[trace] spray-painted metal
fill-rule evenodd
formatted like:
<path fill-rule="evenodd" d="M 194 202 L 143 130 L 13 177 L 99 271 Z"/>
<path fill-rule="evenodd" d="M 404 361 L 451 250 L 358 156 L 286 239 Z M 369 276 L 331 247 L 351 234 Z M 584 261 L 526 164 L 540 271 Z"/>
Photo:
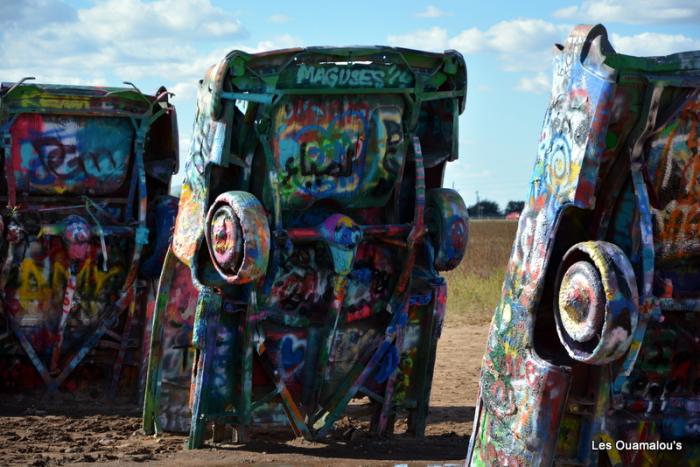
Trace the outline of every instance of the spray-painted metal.
<path fill-rule="evenodd" d="M 700 52 L 681 53 L 663 57 L 638 58 L 614 53 L 603 26 L 577 26 L 554 60 L 553 89 L 540 140 L 528 201 L 521 217 L 505 279 L 502 299 L 495 310 L 482 369 L 477 411 L 467 459 L 468 465 L 690 465 L 700 459 L 700 318 L 700 182 Z"/>
<path fill-rule="evenodd" d="M 163 88 L 156 97 L 143 95 L 137 88 L 105 88 L 33 84 L 25 80 L 17 84 L 3 84 L 0 90 L 0 152 L 3 161 L 0 197 L 5 207 L 2 212 L 0 291 L 0 390 L 5 392 L 80 391 L 109 397 L 118 393 L 133 396 L 137 393 L 141 368 L 140 345 L 150 284 L 159 274 L 177 207 L 176 199 L 167 196 L 171 175 L 177 168 L 178 144 L 175 112 Z M 150 265 L 141 272 L 140 264 Z"/>
<path fill-rule="evenodd" d="M 463 200 L 455 191 L 440 188 L 447 163 L 457 157 L 458 117 L 465 105 L 466 66 L 457 51 L 437 54 L 385 47 L 292 49 L 252 55 L 234 50 L 206 74 L 198 93 L 197 114 L 172 245 L 161 277 L 154 315 L 152 345 L 144 411 L 145 432 L 190 429 L 189 447 L 201 448 L 208 425 L 214 424 L 216 435 L 224 424 L 233 425 L 239 440 L 245 439 L 249 429 L 272 425 L 290 426 L 295 434 L 310 439 L 324 437 L 354 397 L 368 397 L 374 409 L 372 428 L 379 432 L 392 431 L 396 412 L 408 413 L 410 432 L 424 434 L 436 347 L 445 311 L 446 285 L 437 271 L 454 268 L 462 259 L 467 242 L 468 220 Z"/>

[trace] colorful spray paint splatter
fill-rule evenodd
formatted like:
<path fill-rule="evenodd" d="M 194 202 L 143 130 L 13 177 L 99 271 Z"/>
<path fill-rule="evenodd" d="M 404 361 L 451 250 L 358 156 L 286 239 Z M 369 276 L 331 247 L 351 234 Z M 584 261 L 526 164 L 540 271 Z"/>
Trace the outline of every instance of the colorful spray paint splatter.
<path fill-rule="evenodd" d="M 156 98 L 132 89 L 92 88 L 24 83 L 0 87 L 0 109 L 4 162 L 1 195 L 6 208 L 2 211 L 4 246 L 0 260 L 1 327 L 0 354 L 0 390 L 16 392 L 82 391 L 111 398 L 117 393 L 136 397 L 141 361 L 133 342 L 140 342 L 148 292 L 146 279 L 138 279 L 140 260 L 162 262 L 163 248 L 147 242 L 165 236 L 166 246 L 175 212 L 160 212 L 163 219 L 149 235 L 146 212 L 163 203 L 171 174 L 152 178 L 149 167 L 177 158 L 176 134 L 172 133 L 174 114 L 170 105 L 155 105 Z M 148 138 L 153 127 L 160 128 L 161 140 Z"/>
<path fill-rule="evenodd" d="M 597 464 L 600 455 L 615 465 L 684 464 L 699 457 L 700 441 L 697 430 L 698 365 L 694 316 L 700 308 L 700 271 L 698 267 L 698 224 L 691 219 L 698 206 L 697 160 L 699 95 L 696 82 L 689 78 L 700 69 L 700 53 L 694 52 L 663 57 L 639 58 L 616 54 L 608 42 L 604 27 L 576 27 L 554 61 L 553 88 L 540 139 L 528 201 L 520 221 L 503 287 L 503 295 L 494 315 L 481 374 L 480 394 L 467 463 L 471 465 L 549 465 L 553 463 Z M 617 442 L 682 440 L 682 451 L 627 451 L 614 448 Z M 611 450 L 592 450 L 592 442 L 610 442 Z"/>
<path fill-rule="evenodd" d="M 419 436 L 424 432 L 436 346 L 445 311 L 446 285 L 437 272 L 457 266 L 465 253 L 468 231 L 466 208 L 456 191 L 439 188 L 447 162 L 456 158 L 457 129 L 452 125 L 463 108 L 466 76 L 463 59 L 457 53 L 435 54 L 386 48 L 334 49 L 330 57 L 324 48 L 251 55 L 235 51 L 209 70 L 200 88 L 194 141 L 191 147 L 173 243 L 173 262 L 166 264 L 160 284 L 161 294 L 174 290 L 175 264 L 189 266 L 197 296 L 192 335 L 195 351 L 192 368 L 190 447 L 202 447 L 207 424 L 233 425 L 240 441 L 251 426 L 288 425 L 297 436 L 323 439 L 353 397 L 368 397 L 373 406 L 373 431 L 389 432 L 397 412 L 409 413 L 410 431 Z M 144 427 L 147 432 L 176 428 L 160 422 L 163 412 L 173 410 L 173 399 L 162 403 L 161 374 L 172 365 L 159 358 L 167 343 L 154 339 L 144 413 Z M 170 308 L 163 298 L 154 311 L 154 330 Z M 357 64 L 342 60 L 337 53 L 352 55 Z"/>

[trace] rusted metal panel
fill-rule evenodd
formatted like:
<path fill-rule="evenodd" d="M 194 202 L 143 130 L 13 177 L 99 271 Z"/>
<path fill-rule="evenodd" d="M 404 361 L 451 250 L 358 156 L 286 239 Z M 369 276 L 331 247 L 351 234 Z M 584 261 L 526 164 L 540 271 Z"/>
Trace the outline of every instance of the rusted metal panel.
<path fill-rule="evenodd" d="M 700 52 L 691 52 L 662 57 L 638 58 L 616 54 L 608 42 L 604 27 L 577 26 L 554 60 L 553 88 L 542 131 L 528 201 L 521 216 L 503 288 L 503 296 L 495 311 L 482 370 L 479 402 L 467 462 L 471 465 L 550 465 L 554 463 L 594 464 L 606 460 L 615 465 L 682 464 L 700 456 L 697 401 L 697 314 L 700 310 L 699 225 L 693 214 L 698 209 L 697 182 Z"/>
<path fill-rule="evenodd" d="M 167 239 L 177 206 L 166 196 L 177 155 L 174 109 L 167 103 L 167 93 L 148 97 L 131 88 L 97 88 L 23 83 L 0 87 L 0 128 L 3 158 L 1 196 L 4 204 L 0 279 L 3 337 L 0 341 L 0 367 L 3 389 L 14 392 L 63 391 L 110 395 L 121 391 L 133 397 L 137 394 L 140 368 L 139 348 L 148 293 L 147 278 L 140 276 L 140 262 L 159 263 L 165 251 L 161 237 Z M 158 209 L 159 223 L 150 219 Z"/>
<path fill-rule="evenodd" d="M 462 57 L 454 52 L 436 54 L 382 47 L 297 49 L 250 55 L 236 50 L 207 72 L 199 91 L 194 141 L 189 154 L 172 249 L 174 259 L 166 265 L 160 282 L 161 296 L 154 312 L 154 330 L 171 308 L 162 291 L 182 289 L 173 282 L 187 265 L 197 294 L 192 327 L 192 369 L 190 447 L 202 447 L 207 424 L 232 424 L 241 439 L 249 429 L 270 425 L 289 425 L 297 436 L 320 439 L 331 429 L 353 397 L 368 396 L 375 411 L 371 426 L 378 432 L 392 431 L 396 411 L 408 411 L 412 433 L 423 435 L 437 342 L 444 317 L 446 286 L 438 271 L 454 268 L 463 257 L 468 231 L 465 204 L 455 191 L 439 188 L 447 162 L 457 157 L 457 118 L 465 106 L 466 70 Z M 173 406 L 163 403 L 162 375 L 172 365 L 162 359 L 165 337 L 154 336 L 144 414 L 146 432 L 181 429 L 180 425 L 160 422 Z"/>

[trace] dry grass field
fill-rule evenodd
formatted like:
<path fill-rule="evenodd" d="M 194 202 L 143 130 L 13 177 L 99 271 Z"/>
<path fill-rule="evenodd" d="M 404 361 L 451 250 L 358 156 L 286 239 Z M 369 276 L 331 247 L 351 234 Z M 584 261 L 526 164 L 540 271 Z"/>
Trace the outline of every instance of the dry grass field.
<path fill-rule="evenodd" d="M 493 220 L 470 220 L 470 237 L 466 257 L 456 269 L 445 274 L 448 284 L 448 320 L 471 324 L 488 324 L 500 296 L 504 275 L 517 227 L 517 221 Z"/>

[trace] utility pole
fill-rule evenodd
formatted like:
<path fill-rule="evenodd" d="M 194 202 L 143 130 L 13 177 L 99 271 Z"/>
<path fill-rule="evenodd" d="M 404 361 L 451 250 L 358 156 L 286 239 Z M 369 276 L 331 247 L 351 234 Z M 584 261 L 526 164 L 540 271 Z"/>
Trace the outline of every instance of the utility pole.
<path fill-rule="evenodd" d="M 478 190 L 476 190 L 477 210 L 477 218 L 481 218 L 482 211 L 482 207 L 480 204 L 480 199 Z"/>

